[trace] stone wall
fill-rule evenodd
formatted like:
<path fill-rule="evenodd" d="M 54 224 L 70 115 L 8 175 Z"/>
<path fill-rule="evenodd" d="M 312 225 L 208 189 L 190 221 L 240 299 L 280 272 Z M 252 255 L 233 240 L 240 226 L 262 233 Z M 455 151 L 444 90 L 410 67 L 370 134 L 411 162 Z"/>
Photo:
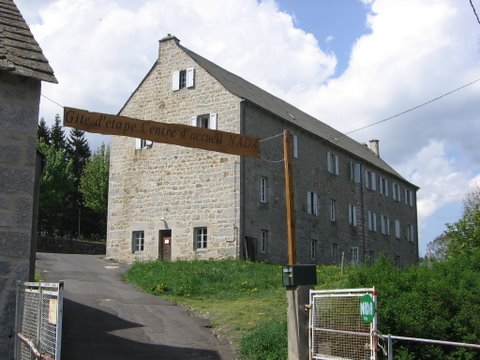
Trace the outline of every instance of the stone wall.
<path fill-rule="evenodd" d="M 15 76 L 0 71 L 0 213 L 0 353 L 3 359 L 13 359 L 13 339 L 11 331 L 14 325 L 15 307 L 15 290 L 17 281 L 27 281 L 29 276 L 31 251 L 36 151 L 36 141 L 40 88 L 40 82 L 36 80 Z"/>
<path fill-rule="evenodd" d="M 200 259 L 238 257 L 239 197 L 239 156 L 231 155 L 172 145 L 155 143 L 149 148 L 135 150 L 135 139 L 113 136 L 111 144 L 107 243 L 107 256 L 115 257 L 128 255 L 133 258 L 158 258 L 160 249 L 160 230 L 171 229 L 172 259 Z M 174 38 L 160 42 L 159 59 L 121 111 L 122 115 L 146 120 L 191 125 L 192 117 L 204 114 L 217 113 L 218 130 L 239 133 L 240 99 L 227 92 L 220 84 L 199 66 L 177 46 Z M 195 87 L 172 91 L 172 72 L 182 69 L 195 68 Z M 206 249 L 194 249 L 194 227 L 208 227 L 208 244 Z M 145 231 L 145 250 L 137 252 L 132 251 L 132 231 Z"/>
<path fill-rule="evenodd" d="M 106 243 L 84 241 L 72 239 L 46 237 L 40 236 L 38 239 L 36 252 L 41 252 L 56 253 L 75 254 L 81 254 L 102 255 L 106 254 Z"/>

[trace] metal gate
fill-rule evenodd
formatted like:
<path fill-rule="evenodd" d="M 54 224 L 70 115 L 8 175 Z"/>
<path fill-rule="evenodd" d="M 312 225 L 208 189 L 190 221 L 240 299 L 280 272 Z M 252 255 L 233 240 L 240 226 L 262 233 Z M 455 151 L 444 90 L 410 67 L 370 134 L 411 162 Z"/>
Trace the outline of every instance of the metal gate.
<path fill-rule="evenodd" d="M 60 360 L 62 323 L 63 303 L 63 282 L 55 283 L 44 283 L 26 282 L 17 284 L 16 314 L 15 325 L 15 345 L 14 360 L 31 360 L 35 359 L 48 360 Z"/>
<path fill-rule="evenodd" d="M 357 360 L 377 360 L 377 340 L 376 336 L 377 324 L 376 308 L 377 298 L 375 288 L 367 289 L 323 290 L 319 291 L 315 290 L 310 291 L 309 347 L 310 353 L 310 359 L 338 360 L 342 359 Z M 371 311 L 370 317 L 360 313 L 366 309 Z M 371 303 L 365 303 L 365 299 Z"/>

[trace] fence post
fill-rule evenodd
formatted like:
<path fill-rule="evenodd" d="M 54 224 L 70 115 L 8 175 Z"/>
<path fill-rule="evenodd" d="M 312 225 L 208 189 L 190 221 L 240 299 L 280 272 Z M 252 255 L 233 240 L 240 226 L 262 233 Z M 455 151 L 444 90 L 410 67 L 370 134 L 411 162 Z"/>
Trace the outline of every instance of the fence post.
<path fill-rule="evenodd" d="M 392 360 L 394 359 L 393 354 L 393 341 L 391 335 L 392 334 L 388 334 L 387 341 L 388 339 L 387 345 L 388 343 L 388 360 Z"/>

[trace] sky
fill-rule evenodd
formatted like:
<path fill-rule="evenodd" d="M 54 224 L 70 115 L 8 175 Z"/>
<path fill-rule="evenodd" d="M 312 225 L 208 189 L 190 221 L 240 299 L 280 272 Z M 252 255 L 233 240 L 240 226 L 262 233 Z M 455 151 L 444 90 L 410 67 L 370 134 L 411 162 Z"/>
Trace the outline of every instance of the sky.
<path fill-rule="evenodd" d="M 50 124 L 63 105 L 116 115 L 158 57 L 158 40 L 171 33 L 180 39 L 182 45 L 281 98 L 362 143 L 375 139 L 380 140 L 380 156 L 408 180 L 420 187 L 417 200 L 420 255 L 425 254 L 426 245 L 445 230 L 445 224 L 454 222 L 462 216 L 464 195 L 475 186 L 480 186 L 480 154 L 478 147 L 480 136 L 480 26 L 472 7 L 480 14 L 480 0 L 403 0 L 118 0 L 14 0 L 26 20 L 54 70 L 59 84 L 43 83 L 40 115 Z M 108 137 L 90 134 L 88 138 L 92 148 L 109 141 Z M 378 122 L 377 125 L 354 131 Z"/>

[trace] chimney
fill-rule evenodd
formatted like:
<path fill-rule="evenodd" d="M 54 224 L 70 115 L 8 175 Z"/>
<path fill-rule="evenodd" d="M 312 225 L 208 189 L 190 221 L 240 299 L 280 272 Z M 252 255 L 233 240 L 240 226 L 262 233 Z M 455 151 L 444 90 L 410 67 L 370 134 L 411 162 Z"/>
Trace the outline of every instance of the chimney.
<path fill-rule="evenodd" d="M 379 146 L 379 140 L 375 139 L 373 139 L 369 141 L 370 145 L 370 149 L 376 156 L 380 157 Z"/>
<path fill-rule="evenodd" d="M 166 36 L 160 40 L 159 41 L 159 57 L 160 55 L 160 50 L 162 46 L 162 44 L 168 47 L 167 43 L 172 40 L 174 41 L 177 46 L 180 42 L 180 41 L 177 37 L 173 36 L 175 35 L 167 34 L 167 36 Z"/>

